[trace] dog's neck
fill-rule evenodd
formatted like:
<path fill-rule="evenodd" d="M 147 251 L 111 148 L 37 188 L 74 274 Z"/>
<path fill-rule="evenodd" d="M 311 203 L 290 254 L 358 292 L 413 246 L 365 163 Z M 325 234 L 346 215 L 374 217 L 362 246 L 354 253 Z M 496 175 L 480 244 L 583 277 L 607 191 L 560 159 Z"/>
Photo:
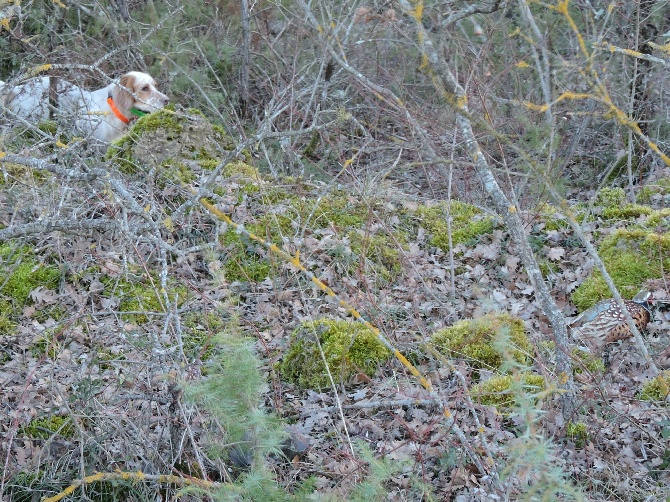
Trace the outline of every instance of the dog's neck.
<path fill-rule="evenodd" d="M 127 125 L 132 121 L 135 117 L 128 118 L 120 111 L 114 102 L 112 95 L 110 94 L 107 99 L 107 102 L 114 115 L 122 122 Z"/>

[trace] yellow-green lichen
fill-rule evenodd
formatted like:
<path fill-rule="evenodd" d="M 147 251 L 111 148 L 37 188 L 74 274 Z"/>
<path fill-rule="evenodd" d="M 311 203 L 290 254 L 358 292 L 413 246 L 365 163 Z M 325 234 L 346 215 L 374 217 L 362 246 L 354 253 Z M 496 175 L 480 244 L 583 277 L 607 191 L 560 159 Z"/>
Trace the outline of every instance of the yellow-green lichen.
<path fill-rule="evenodd" d="M 324 362 L 324 357 L 335 383 L 346 382 L 356 373 L 360 372 L 370 375 L 374 374 L 379 364 L 389 358 L 391 353 L 368 328 L 358 322 L 325 319 L 317 321 L 301 323 L 292 333 L 289 347 L 279 367 L 283 378 L 304 388 L 327 388 L 331 386 Z M 318 336 L 319 344 L 315 343 Z"/>
<path fill-rule="evenodd" d="M 450 327 L 439 330 L 431 338 L 431 342 L 439 352 L 448 357 L 466 359 L 473 368 L 498 369 L 503 361 L 503 357 L 493 346 L 493 341 L 502 330 L 506 330 L 513 347 L 510 352 L 514 360 L 525 365 L 528 362 L 532 347 L 525 333 L 525 328 L 522 320 L 505 313 L 499 314 L 491 313 L 475 319 L 459 321 Z"/>
<path fill-rule="evenodd" d="M 599 254 L 615 284 L 625 298 L 630 298 L 637 294 L 646 280 L 661 277 L 663 270 L 668 270 L 670 266 L 670 233 L 658 233 L 641 229 L 619 229 L 604 239 L 599 248 Z M 611 297 L 611 293 L 600 273 L 594 273 L 573 292 L 571 299 L 579 311 L 583 311 L 603 299 Z"/>
<path fill-rule="evenodd" d="M 457 201 L 451 201 L 450 207 L 445 202 L 432 206 L 420 205 L 416 211 L 416 215 L 420 220 L 420 224 L 430 232 L 430 243 L 448 253 L 449 247 L 447 217 L 447 208 L 449 207 L 449 213 L 451 219 L 452 245 L 472 242 L 479 236 L 493 231 L 496 225 L 492 217 L 484 214 L 474 206 Z"/>
<path fill-rule="evenodd" d="M 666 370 L 653 379 L 645 383 L 639 393 L 639 398 L 643 400 L 652 401 L 665 401 L 670 395 L 670 370 Z"/>
<path fill-rule="evenodd" d="M 48 439 L 55 434 L 63 438 L 68 439 L 73 438 L 75 431 L 74 426 L 70 417 L 52 415 L 52 416 L 34 419 L 28 424 L 20 428 L 19 433 L 33 439 Z"/>
<path fill-rule="evenodd" d="M 471 395 L 473 399 L 483 405 L 496 407 L 501 412 L 507 412 L 513 407 L 518 393 L 522 392 L 532 395 L 536 395 L 546 389 L 544 378 L 540 375 L 528 373 L 523 373 L 514 375 L 497 375 L 488 380 L 478 383 L 471 388 Z"/>
<path fill-rule="evenodd" d="M 584 447 L 588 440 L 588 429 L 585 423 L 578 422 L 569 422 L 566 427 L 566 437 L 573 441 L 576 447 L 580 449 Z"/>

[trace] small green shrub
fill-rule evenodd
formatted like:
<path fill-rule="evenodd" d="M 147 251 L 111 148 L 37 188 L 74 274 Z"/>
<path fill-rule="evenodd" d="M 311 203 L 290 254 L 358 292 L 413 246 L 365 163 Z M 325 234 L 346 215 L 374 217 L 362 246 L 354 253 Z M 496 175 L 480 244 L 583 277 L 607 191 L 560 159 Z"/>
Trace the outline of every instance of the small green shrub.
<path fill-rule="evenodd" d="M 368 328 L 359 323 L 339 320 L 322 319 L 317 321 L 301 323 L 291 335 L 290 346 L 279 368 L 283 377 L 303 388 L 323 388 L 331 385 L 322 356 L 314 337 L 318 337 L 329 370 L 334 380 L 345 382 L 358 371 L 368 374 L 374 374 L 379 364 L 390 357 L 391 353 Z"/>
<path fill-rule="evenodd" d="M 585 423 L 578 422 L 569 422 L 566 427 L 566 436 L 574 443 L 577 448 L 583 448 L 586 444 L 588 440 L 588 429 Z"/>

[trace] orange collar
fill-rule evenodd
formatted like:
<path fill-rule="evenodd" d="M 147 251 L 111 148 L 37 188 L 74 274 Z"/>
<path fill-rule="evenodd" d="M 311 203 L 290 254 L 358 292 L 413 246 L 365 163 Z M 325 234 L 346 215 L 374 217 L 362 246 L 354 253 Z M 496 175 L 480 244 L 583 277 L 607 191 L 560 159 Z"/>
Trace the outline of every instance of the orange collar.
<path fill-rule="evenodd" d="M 125 124 L 129 124 L 131 120 L 123 115 L 117 107 L 114 102 L 112 97 L 110 95 L 107 100 L 108 104 L 115 116 Z"/>

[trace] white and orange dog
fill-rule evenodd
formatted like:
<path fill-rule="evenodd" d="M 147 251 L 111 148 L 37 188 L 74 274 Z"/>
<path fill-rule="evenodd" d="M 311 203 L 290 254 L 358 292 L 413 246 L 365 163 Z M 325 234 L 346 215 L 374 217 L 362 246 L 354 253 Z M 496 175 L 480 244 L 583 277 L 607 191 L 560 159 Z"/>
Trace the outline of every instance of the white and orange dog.
<path fill-rule="evenodd" d="M 41 77 L 33 79 L 24 84 L 9 88 L 0 81 L 0 112 L 3 106 L 19 117 L 31 122 L 37 122 L 51 118 L 50 114 L 74 121 L 78 130 L 86 135 L 108 143 L 122 136 L 136 117 L 161 109 L 168 104 L 170 98 L 157 90 L 155 79 L 145 73 L 132 71 L 105 87 L 94 91 L 87 91 L 72 83 L 50 77 Z"/>

